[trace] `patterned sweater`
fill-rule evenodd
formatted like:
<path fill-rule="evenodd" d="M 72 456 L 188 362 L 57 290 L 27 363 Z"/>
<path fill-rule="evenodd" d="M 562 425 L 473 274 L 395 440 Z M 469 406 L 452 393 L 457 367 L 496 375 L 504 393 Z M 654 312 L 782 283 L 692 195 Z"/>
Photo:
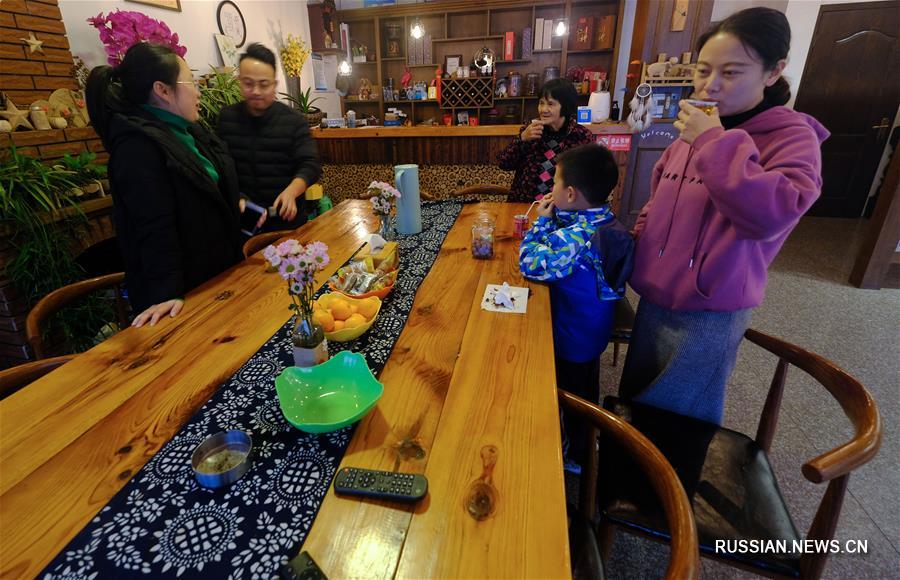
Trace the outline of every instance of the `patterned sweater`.
<path fill-rule="evenodd" d="M 564 151 L 581 145 L 594 142 L 594 136 L 587 128 L 572 119 L 558 132 L 546 127 L 540 139 L 529 141 L 522 141 L 520 137 L 526 126 L 521 127 L 518 135 L 513 142 L 497 155 L 499 167 L 504 170 L 515 170 L 515 175 L 512 183 L 508 200 L 512 202 L 531 202 L 539 195 L 547 194 L 552 190 L 557 156 Z"/>
<path fill-rule="evenodd" d="M 550 283 L 554 341 L 557 356 L 575 362 L 586 362 L 600 355 L 608 342 L 614 318 L 614 301 L 621 296 L 605 282 L 599 255 L 591 245 L 591 238 L 600 225 L 615 219 L 607 204 L 598 208 L 575 211 L 558 211 L 554 218 L 539 217 L 532 229 L 526 232 L 520 248 L 520 269 L 527 278 Z"/>

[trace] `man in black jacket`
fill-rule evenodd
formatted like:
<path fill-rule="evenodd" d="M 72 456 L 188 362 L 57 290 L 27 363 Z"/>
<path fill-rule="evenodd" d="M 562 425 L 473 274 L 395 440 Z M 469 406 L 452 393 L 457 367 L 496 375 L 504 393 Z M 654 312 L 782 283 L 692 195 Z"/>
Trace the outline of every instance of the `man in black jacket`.
<path fill-rule="evenodd" d="M 275 54 L 260 43 L 252 43 L 240 59 L 239 80 L 244 101 L 224 108 L 220 113 L 217 130 L 219 137 L 226 142 L 236 165 L 242 194 L 261 207 L 274 207 L 279 214 L 266 221 L 264 231 L 271 231 L 296 228 L 306 222 L 303 196 L 307 188 L 318 180 L 321 174 L 316 145 L 304 117 L 282 103 L 276 101 Z"/>

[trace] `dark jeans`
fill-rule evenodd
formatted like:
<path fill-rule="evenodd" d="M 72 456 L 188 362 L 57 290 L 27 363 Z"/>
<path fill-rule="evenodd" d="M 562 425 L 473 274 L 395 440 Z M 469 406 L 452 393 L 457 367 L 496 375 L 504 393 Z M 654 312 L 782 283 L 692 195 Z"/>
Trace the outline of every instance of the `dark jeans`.
<path fill-rule="evenodd" d="M 555 361 L 557 386 L 562 389 L 593 403 L 599 404 L 599 385 L 600 357 L 586 362 L 577 362 L 569 361 L 557 356 Z M 564 457 L 580 464 L 584 462 L 586 451 L 587 426 L 584 422 L 573 417 L 566 419 L 561 412 Z"/>

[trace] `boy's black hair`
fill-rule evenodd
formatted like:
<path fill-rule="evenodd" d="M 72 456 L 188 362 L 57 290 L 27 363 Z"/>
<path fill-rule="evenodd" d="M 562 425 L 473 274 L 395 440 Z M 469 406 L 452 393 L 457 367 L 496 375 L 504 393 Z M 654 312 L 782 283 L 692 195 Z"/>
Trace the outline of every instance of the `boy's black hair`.
<path fill-rule="evenodd" d="M 276 71 L 276 61 L 275 54 L 268 48 L 262 44 L 257 42 L 249 45 L 244 53 L 240 56 L 239 63 L 248 57 L 262 62 L 269 65 Z"/>
<path fill-rule="evenodd" d="M 580 191 L 591 205 L 596 207 L 607 203 L 609 195 L 615 187 L 618 181 L 618 167 L 612 154 L 607 148 L 595 143 L 580 146 L 564 151 L 558 158 L 557 167 L 562 169 L 562 185 L 572 187 Z"/>

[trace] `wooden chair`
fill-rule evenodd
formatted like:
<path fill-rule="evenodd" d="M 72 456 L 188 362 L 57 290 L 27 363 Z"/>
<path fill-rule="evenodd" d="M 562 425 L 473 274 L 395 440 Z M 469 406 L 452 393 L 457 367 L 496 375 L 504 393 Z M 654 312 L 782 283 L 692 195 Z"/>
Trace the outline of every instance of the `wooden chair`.
<path fill-rule="evenodd" d="M 44 359 L 26 363 L 7 369 L 0 371 L 0 400 L 4 399 L 14 393 L 74 358 L 74 354 Z"/>
<path fill-rule="evenodd" d="M 295 230 L 280 230 L 271 232 L 261 233 L 250 238 L 243 244 L 243 254 L 245 259 L 256 253 L 271 244 L 283 238 L 291 236 Z"/>
<path fill-rule="evenodd" d="M 44 359 L 45 353 L 41 330 L 42 324 L 52 315 L 64 307 L 81 298 L 93 292 L 110 288 L 116 288 L 115 297 L 117 320 L 121 328 L 128 326 L 127 306 L 119 288 L 123 285 L 125 277 L 124 273 L 119 272 L 74 283 L 52 291 L 39 301 L 29 312 L 26 319 L 26 336 L 34 354 L 37 359 Z"/>
<path fill-rule="evenodd" d="M 690 504 L 676 473 L 660 451 L 643 435 L 621 418 L 564 390 L 558 390 L 558 397 L 567 417 L 574 416 L 589 423 L 600 432 L 601 440 L 611 443 L 622 453 L 635 461 L 641 472 L 641 477 L 652 486 L 655 496 L 662 502 L 664 517 L 673 538 L 670 558 L 666 574 L 667 579 L 689 580 L 699 577 L 698 539 Z M 616 472 L 619 466 L 610 462 L 605 454 L 589 453 L 582 472 L 579 500 L 579 511 L 582 518 L 592 522 L 596 511 L 596 495 L 598 476 L 598 457 L 603 463 L 603 479 Z M 577 577 L 576 571 L 583 556 L 572 552 L 573 575 Z M 591 428 L 589 448 L 594 448 L 596 435 Z M 589 563 L 595 559 L 589 547 L 587 559 Z"/>
<path fill-rule="evenodd" d="M 616 366 L 619 357 L 620 345 L 629 343 L 631 338 L 635 317 L 635 311 L 627 298 L 623 298 L 615 302 L 614 320 L 613 327 L 609 342 L 613 343 L 613 366 Z"/>
<path fill-rule="evenodd" d="M 779 359 L 761 416 L 755 439 L 729 429 L 645 405 L 607 397 L 603 406 L 626 419 L 656 444 L 678 473 L 693 508 L 702 553 L 737 567 L 776 577 L 820 578 L 828 553 L 741 553 L 716 551 L 715 540 L 783 540 L 791 551 L 794 541 L 801 541 L 778 487 L 768 454 L 774 435 L 788 367 L 794 365 L 818 381 L 836 400 L 855 428 L 855 434 L 851 440 L 803 464 L 801 471 L 807 480 L 816 483 L 829 483 L 805 539 L 824 541 L 833 539 L 850 473 L 873 458 L 881 445 L 882 425 L 876 403 L 862 384 L 827 359 L 779 339 L 749 328 L 744 338 L 776 355 Z M 599 491 L 604 522 L 667 542 L 670 535 L 654 498 L 634 470 L 623 463 L 622 468 L 610 473 Z"/>

